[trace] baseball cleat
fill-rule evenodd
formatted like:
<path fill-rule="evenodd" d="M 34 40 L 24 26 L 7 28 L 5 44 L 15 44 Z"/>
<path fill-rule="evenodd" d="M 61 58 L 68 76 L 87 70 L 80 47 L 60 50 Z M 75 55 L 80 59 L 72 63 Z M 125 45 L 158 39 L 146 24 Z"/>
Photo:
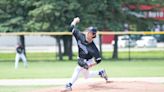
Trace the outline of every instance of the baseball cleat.
<path fill-rule="evenodd" d="M 100 71 L 99 72 L 100 77 L 104 78 L 106 81 L 107 83 L 108 79 L 105 69 L 104 71 L 104 69 Z"/>
<path fill-rule="evenodd" d="M 73 84 L 70 83 L 66 84 L 65 91 L 65 92 L 72 91 L 72 85 Z"/>

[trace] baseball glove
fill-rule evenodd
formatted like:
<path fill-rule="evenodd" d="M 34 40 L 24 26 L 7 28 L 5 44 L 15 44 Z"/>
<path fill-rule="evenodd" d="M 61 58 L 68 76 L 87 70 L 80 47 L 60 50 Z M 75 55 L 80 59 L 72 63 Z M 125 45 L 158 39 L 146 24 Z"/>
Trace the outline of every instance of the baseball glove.
<path fill-rule="evenodd" d="M 78 62 L 79 66 L 83 67 L 84 69 L 88 69 L 89 67 L 85 61 L 84 63 L 84 59 L 80 58 L 79 57 Z"/>

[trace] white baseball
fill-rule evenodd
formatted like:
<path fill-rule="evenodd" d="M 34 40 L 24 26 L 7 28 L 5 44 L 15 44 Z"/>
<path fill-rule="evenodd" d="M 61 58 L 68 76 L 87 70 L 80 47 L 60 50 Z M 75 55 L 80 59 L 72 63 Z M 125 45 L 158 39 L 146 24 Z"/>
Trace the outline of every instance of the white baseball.
<path fill-rule="evenodd" d="M 80 21 L 80 19 L 81 18 L 78 17 L 74 18 L 74 21 L 77 23 L 81 22 Z"/>

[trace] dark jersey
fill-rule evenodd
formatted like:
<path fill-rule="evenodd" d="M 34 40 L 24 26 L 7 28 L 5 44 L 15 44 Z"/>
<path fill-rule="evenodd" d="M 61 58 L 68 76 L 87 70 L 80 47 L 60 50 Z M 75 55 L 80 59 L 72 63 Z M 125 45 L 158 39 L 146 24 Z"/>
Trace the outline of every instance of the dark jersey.
<path fill-rule="evenodd" d="M 23 47 L 22 46 L 18 46 L 16 49 L 17 53 L 21 54 L 23 51 Z"/>
<path fill-rule="evenodd" d="M 97 62 L 97 60 L 101 60 L 101 58 L 98 50 L 95 44 L 93 43 L 95 42 L 88 43 L 86 40 L 86 38 L 84 34 L 82 33 L 77 29 L 73 26 L 71 26 L 71 30 L 73 34 L 76 39 L 78 46 L 79 54 L 79 58 L 88 59 L 90 59 L 94 57 L 96 60 Z"/>

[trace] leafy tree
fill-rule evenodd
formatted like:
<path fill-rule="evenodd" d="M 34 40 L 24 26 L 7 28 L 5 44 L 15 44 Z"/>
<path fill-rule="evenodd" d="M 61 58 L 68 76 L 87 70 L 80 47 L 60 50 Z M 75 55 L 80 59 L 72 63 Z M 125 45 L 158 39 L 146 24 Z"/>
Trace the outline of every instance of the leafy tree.
<path fill-rule="evenodd" d="M 76 10 L 80 7 L 78 3 L 76 3 L 76 0 L 72 1 L 73 0 L 45 0 L 40 0 L 42 1 L 37 1 L 33 3 L 33 6 L 35 6 L 35 9 L 31 10 L 28 14 L 30 16 L 30 20 L 26 25 L 29 30 L 31 30 L 39 32 L 51 32 L 58 31 L 62 32 L 64 31 L 68 31 L 69 23 L 70 25 L 70 19 L 71 21 L 74 16 L 75 18 Z M 60 40 L 62 39 L 64 43 L 64 53 L 68 55 L 70 60 L 71 59 L 72 59 L 72 41 L 72 36 L 52 36 L 56 38 L 58 43 L 59 49 L 60 59 L 62 59 L 61 54 L 61 45 Z M 68 49 L 69 48 L 71 49 Z"/>
<path fill-rule="evenodd" d="M 1 12 L 0 18 L 1 22 L 0 20 L 0 32 L 19 32 L 26 31 L 25 28 L 25 24 L 26 24 L 28 19 L 27 15 L 29 8 L 29 7 L 31 0 L 28 0 L 28 3 L 27 0 L 1 0 L 0 3 L 0 12 L 1 10 L 0 14 Z M 23 34 L 22 36 L 21 34 L 18 38 L 18 43 L 22 44 L 24 47 L 25 49 L 25 43 Z"/>
<path fill-rule="evenodd" d="M 78 16 L 81 18 L 81 22 L 79 25 L 81 30 L 84 30 L 86 27 L 91 26 L 96 26 L 101 32 L 101 30 L 112 31 L 122 31 L 123 29 L 123 25 L 125 22 L 136 25 L 137 30 L 146 30 L 147 27 L 152 25 L 152 21 L 154 21 L 155 20 L 138 18 L 136 16 L 130 15 L 127 12 L 123 11 L 123 10 L 122 6 L 127 4 L 131 5 L 130 4 L 138 6 L 141 4 L 148 4 L 146 5 L 157 4 L 164 5 L 163 0 L 137 0 L 139 1 L 133 0 L 88 0 L 84 1 L 80 0 L 0 0 L 0 32 L 20 32 L 24 31 L 33 32 L 53 32 L 58 31 L 62 32 L 67 31 L 68 27 L 69 27 L 70 23 L 74 17 Z M 64 53 L 71 56 L 69 56 L 69 59 L 71 59 L 72 51 L 72 36 L 54 36 L 57 40 L 59 47 L 60 55 L 61 53 L 61 45 L 60 41 L 63 40 L 64 44 Z M 118 58 L 117 43 L 117 34 L 115 37 L 115 43 L 114 47 L 113 58 Z M 24 39 L 24 36 L 20 36 L 21 39 Z M 22 44 L 24 44 L 24 40 L 21 40 Z M 62 57 L 59 58 L 62 59 Z"/>

